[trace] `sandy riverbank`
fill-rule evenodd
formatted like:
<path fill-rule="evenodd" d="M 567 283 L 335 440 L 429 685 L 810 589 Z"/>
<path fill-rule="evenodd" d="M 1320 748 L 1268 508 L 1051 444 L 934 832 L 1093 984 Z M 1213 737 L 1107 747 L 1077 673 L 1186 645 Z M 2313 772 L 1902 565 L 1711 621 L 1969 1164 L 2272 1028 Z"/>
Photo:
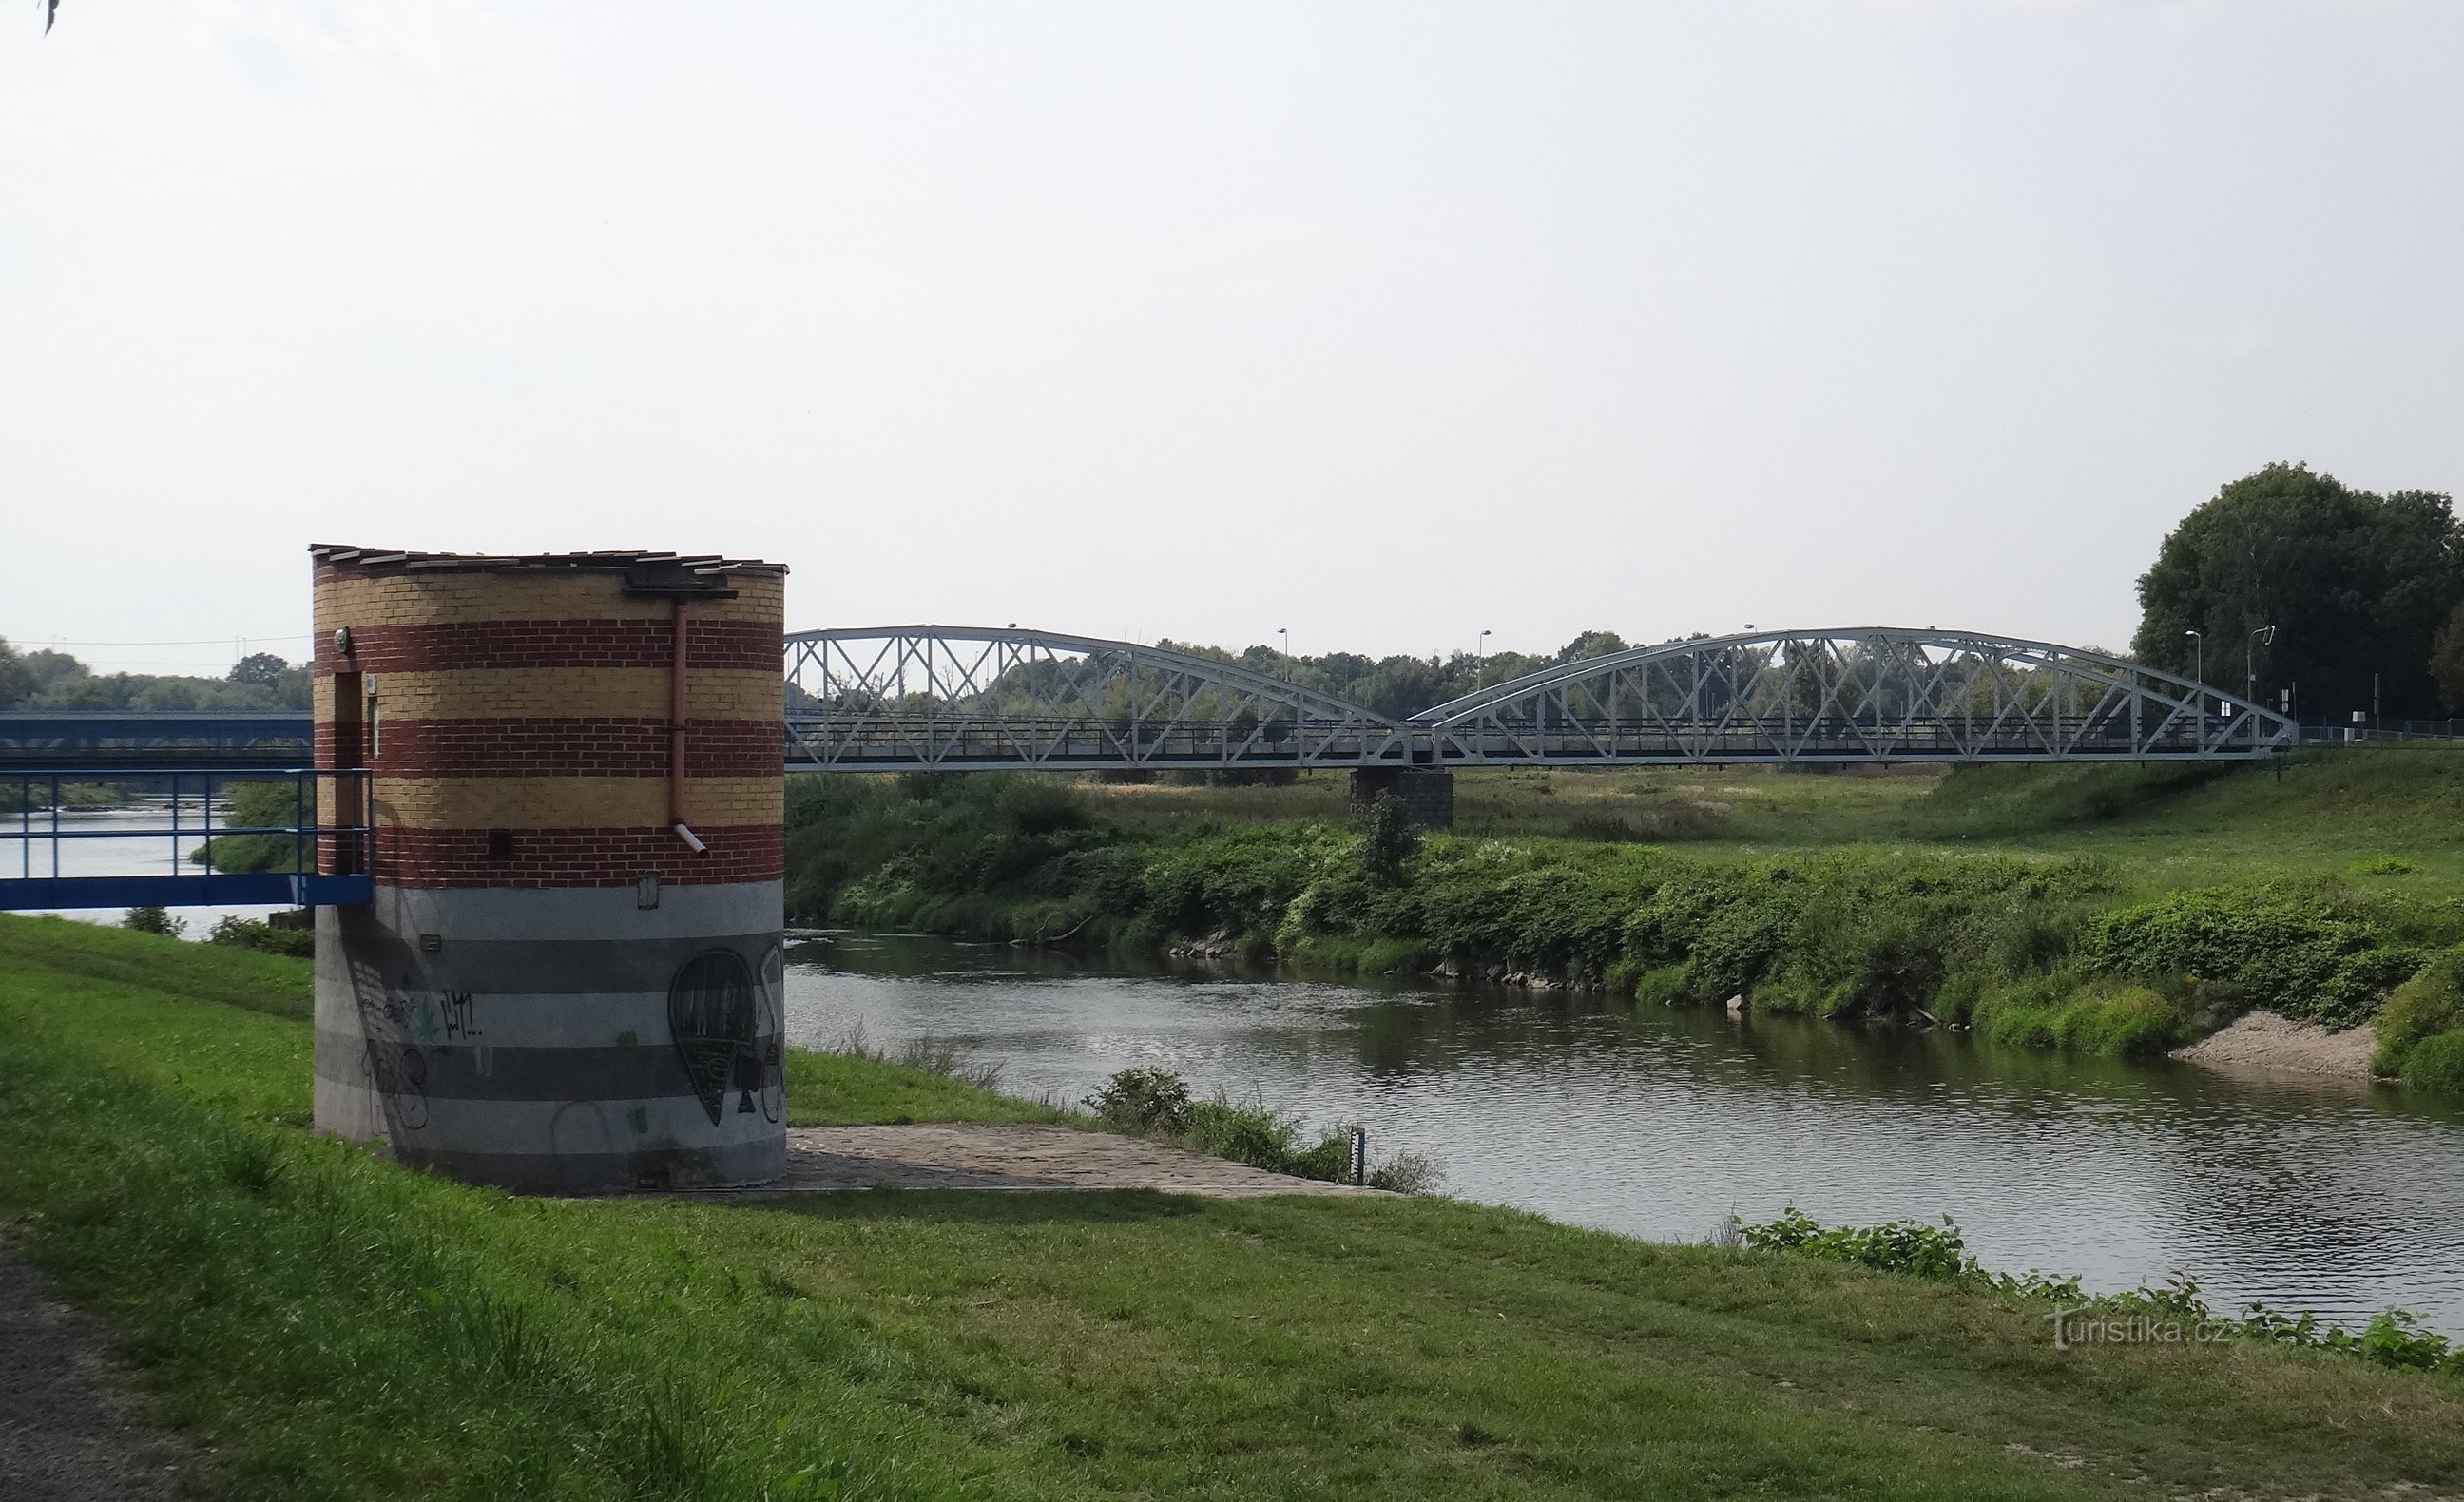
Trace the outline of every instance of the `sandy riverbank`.
<path fill-rule="evenodd" d="M 2247 1014 L 2208 1038 L 2173 1052 L 2172 1057 L 2200 1065 L 2232 1070 L 2257 1070 L 2365 1081 L 2369 1078 L 2368 1064 L 2376 1049 L 2376 1038 L 2366 1025 L 2333 1032 L 2316 1023 L 2296 1021 L 2271 1011 L 2257 1010 Z"/>

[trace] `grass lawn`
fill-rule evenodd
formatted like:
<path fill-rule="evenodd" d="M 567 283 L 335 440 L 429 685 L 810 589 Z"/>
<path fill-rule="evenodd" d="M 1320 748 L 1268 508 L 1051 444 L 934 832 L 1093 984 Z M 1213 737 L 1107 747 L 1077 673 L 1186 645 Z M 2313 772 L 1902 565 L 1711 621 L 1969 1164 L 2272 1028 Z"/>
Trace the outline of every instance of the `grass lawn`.
<path fill-rule="evenodd" d="M 304 963 L 53 921 L 0 917 L 0 1203 L 21 1250 L 121 1330 L 165 1419 L 211 1442 L 210 1494 L 270 1498 L 1447 1497 L 2352 1497 L 2464 1492 L 2464 1386 L 2344 1358 L 2241 1344 L 2053 1349 L 2040 1308 L 1792 1256 L 1645 1244 L 1439 1199 L 1197 1201 L 1161 1196 L 875 1193 L 773 1203 L 522 1200 L 403 1171 L 307 1133 L 310 1049 Z M 803 1058 L 789 1078 L 796 1119 L 1037 1119 L 1040 1110 L 879 1061 Z"/>
<path fill-rule="evenodd" d="M 2278 763 L 2220 768 L 2105 766 L 1898 767 L 1887 773 L 1784 773 L 1761 768 L 1524 769 L 1458 772 L 1456 833 L 1463 836 L 1644 839 L 1705 854 L 1751 854 L 1831 846 L 1950 849 L 2105 857 L 2132 894 L 2283 878 L 2337 877 L 2357 888 L 2464 898 L 2464 747 L 2427 742 L 2304 751 Z M 1308 773 L 1287 787 L 1209 787 L 1087 783 L 1081 790 L 1103 816 L 1131 828 L 1161 829 L 1347 816 L 1347 782 L 1340 773 Z M 2391 858 L 2412 869 L 2374 872 Z"/>

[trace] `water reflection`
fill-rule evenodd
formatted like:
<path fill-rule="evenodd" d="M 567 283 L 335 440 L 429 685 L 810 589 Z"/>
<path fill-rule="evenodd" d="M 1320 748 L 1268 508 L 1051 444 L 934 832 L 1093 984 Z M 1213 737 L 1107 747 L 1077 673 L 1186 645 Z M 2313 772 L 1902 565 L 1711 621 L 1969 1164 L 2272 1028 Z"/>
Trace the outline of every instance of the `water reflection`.
<path fill-rule="evenodd" d="M 931 1032 L 1004 1068 L 1004 1088 L 1073 1101 L 1129 1064 L 1158 1064 L 1242 1098 L 1258 1096 L 1316 1121 L 1365 1120 L 1381 1148 L 1424 1151 L 1444 1166 L 1449 1192 L 1650 1238 L 1698 1239 L 1729 1211 L 1765 1219 L 1792 1203 L 1826 1221 L 1953 1215 L 1990 1266 L 2079 1271 L 2102 1290 L 2190 1270 L 2220 1308 L 2253 1298 L 2353 1322 L 2392 1302 L 2464 1336 L 2464 1109 L 2452 1101 L 2361 1084 L 2226 1076 L 2186 1066 L 2071 1059 L 1992 1049 L 1961 1034 L 1628 1005 L 1595 998 L 1352 985 L 1171 969 L 1092 968 L 1052 952 L 908 937 L 830 934 L 793 946 L 789 1021 L 796 1042 L 821 1045 L 859 1024 L 881 1045 Z"/>

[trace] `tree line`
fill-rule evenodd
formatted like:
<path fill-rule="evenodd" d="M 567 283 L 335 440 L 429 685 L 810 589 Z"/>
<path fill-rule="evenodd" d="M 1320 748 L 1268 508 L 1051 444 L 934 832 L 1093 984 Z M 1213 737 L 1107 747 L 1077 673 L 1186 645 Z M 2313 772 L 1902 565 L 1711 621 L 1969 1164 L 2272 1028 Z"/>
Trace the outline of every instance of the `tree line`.
<path fill-rule="evenodd" d="M 72 654 L 49 650 L 20 652 L 0 637 L 0 710 L 135 711 L 306 709 L 310 708 L 310 670 L 275 654 L 260 652 L 246 656 L 220 678 L 120 673 L 99 674 Z"/>

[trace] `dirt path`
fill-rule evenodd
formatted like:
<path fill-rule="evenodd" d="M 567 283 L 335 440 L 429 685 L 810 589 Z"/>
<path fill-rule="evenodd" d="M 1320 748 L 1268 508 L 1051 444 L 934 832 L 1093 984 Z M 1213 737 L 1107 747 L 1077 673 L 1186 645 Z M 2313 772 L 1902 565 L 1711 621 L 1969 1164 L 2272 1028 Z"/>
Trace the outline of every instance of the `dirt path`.
<path fill-rule="evenodd" d="M 0 1494 L 13 1502 L 103 1502 L 177 1497 L 180 1474 L 194 1455 L 186 1443 L 132 1423 L 133 1401 L 117 1379 L 104 1335 L 91 1319 L 50 1297 L 33 1272 L 0 1243 Z"/>
<path fill-rule="evenodd" d="M 1089 1190 L 1143 1189 L 1213 1197 L 1377 1194 L 1381 1191 L 1287 1176 L 1133 1138 L 1045 1125 L 947 1124 L 791 1129 L 788 1175 L 767 1192 L 858 1190 L 880 1186 L 1001 1190 Z"/>

